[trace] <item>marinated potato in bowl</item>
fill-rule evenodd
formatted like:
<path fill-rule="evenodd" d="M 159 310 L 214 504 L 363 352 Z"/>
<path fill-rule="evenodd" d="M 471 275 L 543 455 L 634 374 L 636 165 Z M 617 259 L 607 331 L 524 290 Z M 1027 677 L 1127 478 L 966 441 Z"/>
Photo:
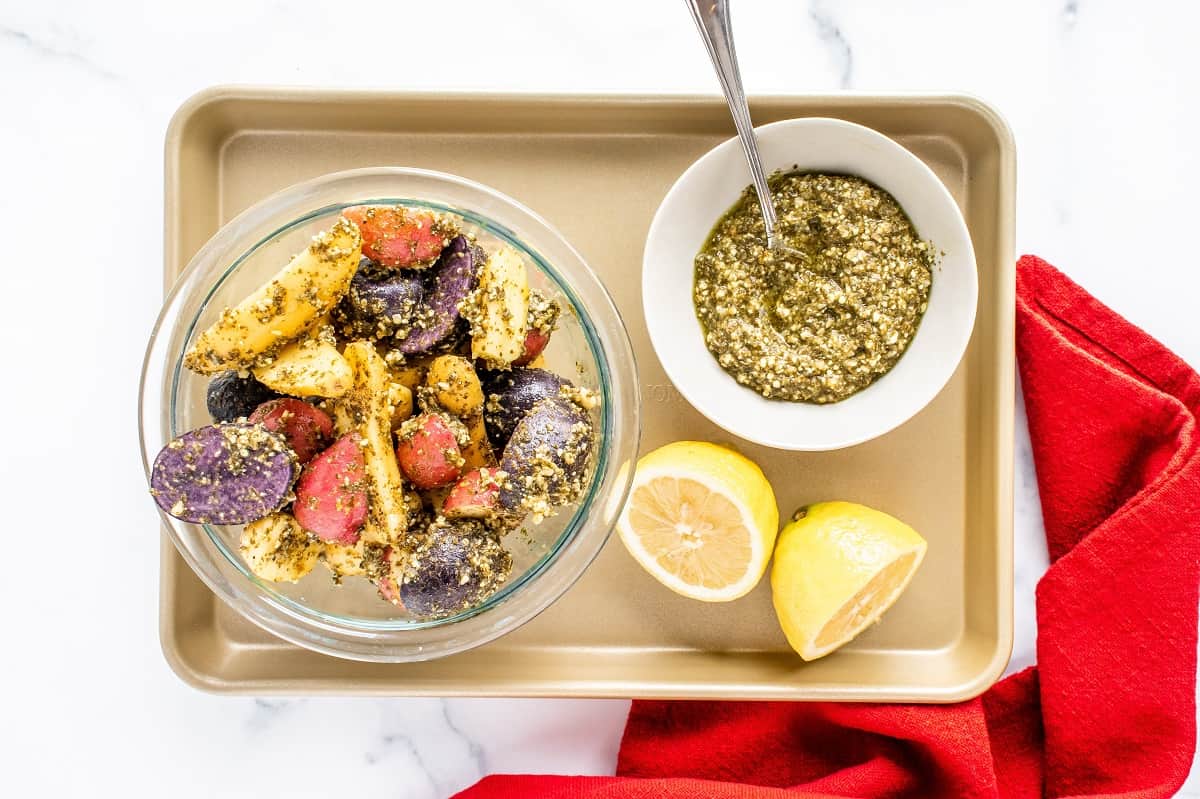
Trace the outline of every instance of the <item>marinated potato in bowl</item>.
<path fill-rule="evenodd" d="M 351 207 L 276 274 L 197 336 L 183 359 L 188 370 L 210 376 L 206 404 L 214 423 L 176 437 L 158 454 L 151 471 L 151 492 L 162 511 L 186 522 L 242 526 L 239 551 L 250 570 L 263 580 L 296 582 L 322 562 L 337 579 L 367 578 L 383 597 L 416 618 L 442 618 L 477 605 L 504 583 L 512 569 L 511 534 L 577 500 L 590 479 L 596 446 L 595 393 L 543 368 L 541 353 L 551 340 L 562 305 L 551 293 L 531 290 L 523 256 L 504 244 L 484 246 L 456 216 L 398 205 Z"/>

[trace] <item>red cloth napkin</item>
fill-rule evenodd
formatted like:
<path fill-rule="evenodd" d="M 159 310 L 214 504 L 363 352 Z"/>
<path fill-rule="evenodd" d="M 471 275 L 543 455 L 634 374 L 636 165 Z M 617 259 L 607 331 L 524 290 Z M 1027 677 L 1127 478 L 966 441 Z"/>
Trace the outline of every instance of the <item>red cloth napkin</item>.
<path fill-rule="evenodd" d="M 1003 680 L 977 699 L 953 705 L 707 702 L 634 702 L 620 752 L 616 777 L 490 776 L 458 796 L 471 799 L 515 798 L 628 799 L 643 797 L 767 799 L 771 797 L 1166 797 L 1186 779 L 1194 751 L 1198 587 L 1200 583 L 1200 436 L 1200 377 L 1164 347 L 1105 307 L 1046 262 L 1028 255 L 1018 263 L 1016 344 L 1052 564 L 1037 588 L 1038 665 Z"/>

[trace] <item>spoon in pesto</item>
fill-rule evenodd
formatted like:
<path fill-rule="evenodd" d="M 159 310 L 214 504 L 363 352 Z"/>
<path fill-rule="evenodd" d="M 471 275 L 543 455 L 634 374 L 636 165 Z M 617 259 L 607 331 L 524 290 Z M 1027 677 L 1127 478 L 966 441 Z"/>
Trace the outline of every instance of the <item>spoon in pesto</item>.
<path fill-rule="evenodd" d="M 704 42 L 720 83 L 746 157 L 762 215 L 769 249 L 795 255 L 802 255 L 783 244 L 776 233 L 777 218 L 774 205 L 759 153 L 736 56 L 730 20 L 728 0 L 685 0 Z"/>

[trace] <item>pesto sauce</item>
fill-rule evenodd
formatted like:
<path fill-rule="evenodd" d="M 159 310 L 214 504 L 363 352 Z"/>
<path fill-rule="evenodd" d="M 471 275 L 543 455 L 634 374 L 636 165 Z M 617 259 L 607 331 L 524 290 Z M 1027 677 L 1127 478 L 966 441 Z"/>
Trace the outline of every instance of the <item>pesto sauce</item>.
<path fill-rule="evenodd" d="M 825 404 L 842 400 L 865 388 L 893 368 L 910 344 L 928 304 L 935 258 L 932 246 L 921 240 L 904 211 L 888 192 L 858 177 L 812 173 L 777 173 L 769 179 L 778 218 L 777 235 L 796 255 L 768 250 L 760 208 L 752 186 L 719 220 L 694 262 L 693 300 L 709 351 L 736 381 L 771 399 Z"/>

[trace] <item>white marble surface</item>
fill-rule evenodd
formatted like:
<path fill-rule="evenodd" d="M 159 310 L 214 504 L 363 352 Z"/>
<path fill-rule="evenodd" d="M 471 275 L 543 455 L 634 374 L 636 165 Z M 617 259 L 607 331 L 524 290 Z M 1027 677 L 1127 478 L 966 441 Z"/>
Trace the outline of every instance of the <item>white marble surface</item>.
<path fill-rule="evenodd" d="M 9 432 L 0 465 L 10 548 L 42 546 L 8 567 L 0 587 L 8 619 L 3 672 L 8 695 L 0 739 L 5 787 L 26 794 L 229 796 L 362 794 L 420 798 L 445 796 L 490 771 L 611 772 L 626 703 L 592 701 L 249 699 L 199 695 L 174 678 L 159 653 L 156 629 L 157 539 L 134 442 L 135 388 L 142 350 L 158 305 L 161 234 L 162 136 L 169 116 L 185 97 L 212 83 L 247 82 L 426 89 L 715 91 L 700 44 L 679 2 L 564 3 L 553 0 L 359 4 L 250 0 L 168 3 L 2 0 L 0 4 L 0 219 L 5 220 L 3 341 L 10 377 L 1 398 Z M 967 91 L 991 100 L 1008 116 L 1019 146 L 1018 250 L 1046 256 L 1192 362 L 1200 365 L 1194 310 L 1200 282 L 1195 246 L 1200 74 L 1193 44 L 1200 16 L 1196 4 L 1105 0 L 893 3 L 888 0 L 738 0 L 734 10 L 746 85 L 753 91 Z M 1022 428 L 1017 445 L 1017 642 L 1013 667 L 1032 661 L 1034 584 L 1046 564 L 1028 445 Z M 79 568 L 63 580 L 46 577 L 56 565 Z M 1192 777 L 1188 795 L 1200 797 L 1200 780 Z"/>

